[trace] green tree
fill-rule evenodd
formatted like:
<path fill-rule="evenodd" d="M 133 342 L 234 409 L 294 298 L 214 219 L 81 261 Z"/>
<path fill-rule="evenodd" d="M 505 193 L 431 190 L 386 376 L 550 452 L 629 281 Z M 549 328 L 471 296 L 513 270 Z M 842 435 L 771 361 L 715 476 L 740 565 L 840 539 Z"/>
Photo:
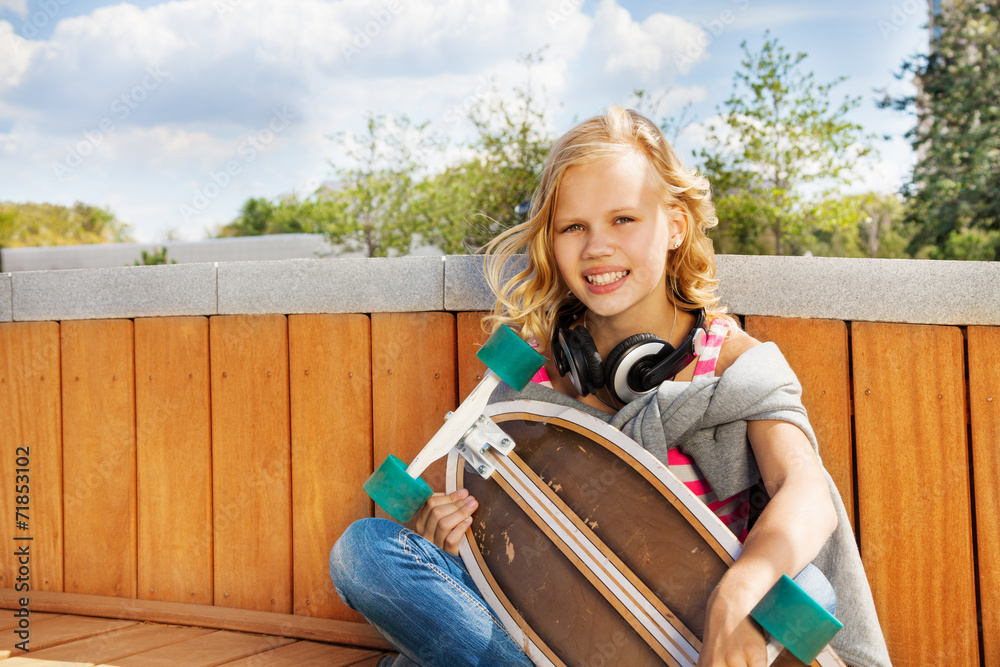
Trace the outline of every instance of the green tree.
<path fill-rule="evenodd" d="M 529 201 L 537 186 L 543 164 L 553 141 L 542 102 L 532 84 L 533 69 L 544 60 L 541 51 L 521 57 L 520 61 L 525 68 L 525 81 L 506 98 L 497 93 L 479 100 L 469 109 L 468 118 L 474 129 L 473 139 L 465 146 L 473 156 L 425 180 L 421 185 L 422 213 L 427 221 L 428 238 L 448 254 L 473 251 L 484 245 L 500 232 L 522 221 L 525 216 L 518 212 L 520 205 Z"/>
<path fill-rule="evenodd" d="M 223 237 L 251 236 L 269 234 L 272 227 L 275 206 L 267 198 L 249 198 L 241 208 L 240 215 L 232 222 L 221 228 L 216 236 Z"/>
<path fill-rule="evenodd" d="M 882 106 L 916 111 L 916 125 L 907 135 L 919 156 L 910 181 L 903 189 L 907 199 L 906 218 L 918 229 L 910 248 L 921 256 L 951 259 L 1000 259 L 1000 97 L 1000 0 L 954 0 L 942 4 L 942 11 L 933 17 L 933 30 L 929 52 L 906 60 L 898 77 L 916 76 L 919 91 L 916 95 L 882 99 Z"/>
<path fill-rule="evenodd" d="M 903 220 L 903 204 L 899 195 L 869 192 L 860 194 L 831 197 L 817 203 L 809 213 L 816 222 L 793 240 L 797 251 L 807 251 L 817 256 L 902 258 L 909 257 L 906 248 L 913 234 L 912 227 Z"/>
<path fill-rule="evenodd" d="M 831 100 L 832 90 L 844 77 L 825 84 L 816 84 L 813 74 L 800 69 L 807 53 L 790 54 L 766 32 L 762 49 L 754 54 L 743 41 L 744 58 L 734 78 L 733 91 L 724 106 L 722 125 L 710 128 L 707 147 L 700 152 L 706 174 L 712 182 L 720 219 L 725 221 L 716 235 L 730 236 L 736 252 L 784 252 L 786 244 L 813 224 L 825 224 L 811 213 L 819 202 L 829 198 L 846 179 L 849 168 L 870 151 L 870 140 L 859 125 L 847 119 L 849 112 L 860 103 L 860 98 L 845 97 L 839 104 Z M 770 230 L 772 239 L 760 238 L 765 229 Z"/>
<path fill-rule="evenodd" d="M 313 199 L 300 200 L 296 195 L 290 195 L 274 202 L 266 198 L 252 198 L 247 200 L 242 207 L 239 215 L 235 220 L 219 229 L 217 237 L 251 236 L 273 234 L 306 233 L 320 233 L 324 231 L 324 217 L 318 209 L 319 203 Z"/>
<path fill-rule="evenodd" d="M 70 207 L 46 203 L 24 203 L 2 202 L 0 206 L 0 247 L 26 247 L 125 242 L 131 240 L 128 225 L 118 220 L 111 210 L 77 202 Z"/>
<path fill-rule="evenodd" d="M 332 243 L 341 245 L 348 251 L 360 250 L 370 257 L 408 254 L 426 230 L 426 222 L 415 201 L 417 173 L 421 166 L 416 159 L 428 152 L 433 139 L 426 130 L 427 123 L 413 125 L 406 115 L 395 119 L 368 113 L 365 133 L 360 136 L 342 132 L 337 139 L 355 166 L 348 168 L 335 166 L 339 183 L 316 194 L 316 213 Z"/>

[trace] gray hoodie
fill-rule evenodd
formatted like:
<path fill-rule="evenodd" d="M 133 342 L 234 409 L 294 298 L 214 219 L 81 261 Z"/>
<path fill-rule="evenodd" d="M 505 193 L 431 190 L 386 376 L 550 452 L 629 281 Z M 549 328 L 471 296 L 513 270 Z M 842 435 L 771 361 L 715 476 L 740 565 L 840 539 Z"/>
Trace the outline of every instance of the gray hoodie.
<path fill-rule="evenodd" d="M 491 402 L 520 399 L 540 400 L 576 408 L 610 423 L 666 464 L 668 449 L 678 447 L 693 458 L 719 498 L 726 498 L 754 485 L 762 479 L 746 433 L 748 420 L 780 420 L 799 426 L 817 451 L 816 438 L 801 402 L 801 385 L 775 344 L 765 343 L 747 350 L 720 376 L 698 376 L 690 382 L 664 382 L 657 390 L 626 405 L 614 417 L 542 385 L 530 383 L 521 393 L 502 383 L 491 397 Z M 838 517 L 838 526 L 813 562 L 829 579 L 837 595 L 837 617 L 845 626 L 831 644 L 845 662 L 861 667 L 890 667 L 890 661 L 877 617 L 872 596 L 843 502 L 829 474 L 825 472 Z"/>

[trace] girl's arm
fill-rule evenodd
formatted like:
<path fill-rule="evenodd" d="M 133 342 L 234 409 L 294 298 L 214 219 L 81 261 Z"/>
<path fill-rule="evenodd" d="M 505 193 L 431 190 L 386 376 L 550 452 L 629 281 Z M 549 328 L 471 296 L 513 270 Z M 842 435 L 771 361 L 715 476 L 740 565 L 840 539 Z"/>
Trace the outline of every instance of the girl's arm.
<path fill-rule="evenodd" d="M 793 577 L 813 560 L 836 527 L 837 521 L 834 507 L 820 463 L 804 433 L 795 425 L 778 421 L 751 421 L 748 425 L 748 435 L 770 499 L 748 537 L 739 558 L 722 579 L 710 598 L 708 605 L 705 636 L 699 667 L 714 665 L 763 667 L 765 663 L 764 637 L 748 614 L 783 573 Z"/>

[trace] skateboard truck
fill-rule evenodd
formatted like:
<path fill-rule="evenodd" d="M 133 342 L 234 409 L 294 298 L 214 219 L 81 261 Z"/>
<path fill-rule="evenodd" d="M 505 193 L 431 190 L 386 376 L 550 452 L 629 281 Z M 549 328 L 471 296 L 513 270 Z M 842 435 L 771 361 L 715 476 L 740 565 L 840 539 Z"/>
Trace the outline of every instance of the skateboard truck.
<path fill-rule="evenodd" d="M 488 450 L 492 450 L 497 454 L 506 456 L 514 449 L 515 441 L 490 419 L 481 415 L 454 447 L 484 479 L 489 478 L 495 470 L 495 466 L 485 455 Z M 449 413 L 447 417 L 451 418 L 453 413 Z"/>
<path fill-rule="evenodd" d="M 842 627 L 842 623 L 818 603 L 786 574 L 780 578 L 749 614 L 770 636 L 767 646 L 769 665 L 776 659 L 783 647 L 804 664 L 809 666 Z"/>
<path fill-rule="evenodd" d="M 431 487 L 419 477 L 431 463 L 444 456 L 461 441 L 467 442 L 463 447 L 467 451 L 473 446 L 478 446 L 477 453 L 481 456 L 484 445 L 494 446 L 490 440 L 497 440 L 498 451 L 508 453 L 514 442 L 503 443 L 503 439 L 510 440 L 499 428 L 493 425 L 501 435 L 499 439 L 492 433 L 475 427 L 479 419 L 489 420 L 481 415 L 494 389 L 503 381 L 518 391 L 524 388 L 545 362 L 544 358 L 528 344 L 503 324 L 490 337 L 476 355 L 490 370 L 407 467 L 397 457 L 390 455 L 364 484 L 363 488 L 373 500 L 391 516 L 402 523 L 407 523 L 433 493 Z M 487 464 L 484 460 L 473 464 L 478 468 Z"/>

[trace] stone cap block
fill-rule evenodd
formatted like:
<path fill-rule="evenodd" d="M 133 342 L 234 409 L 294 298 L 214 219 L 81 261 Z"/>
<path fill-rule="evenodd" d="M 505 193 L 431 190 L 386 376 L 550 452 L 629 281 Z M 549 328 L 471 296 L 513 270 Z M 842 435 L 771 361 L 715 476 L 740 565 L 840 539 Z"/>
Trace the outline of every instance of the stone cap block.
<path fill-rule="evenodd" d="M 13 320 L 22 321 L 63 320 L 193 315 L 211 315 L 217 312 L 215 265 L 199 264 L 118 267 L 112 268 L 24 272 L 11 273 L 13 297 Z"/>
<path fill-rule="evenodd" d="M 451 311 L 464 311 L 491 310 L 495 301 L 493 294 L 487 284 L 484 274 L 484 257 L 480 255 L 456 255 L 446 257 L 445 268 L 444 309 Z"/>
<path fill-rule="evenodd" d="M 445 309 L 451 311 L 464 311 L 493 310 L 495 298 L 485 278 L 485 257 L 481 255 L 457 255 L 447 257 L 445 265 L 445 290 L 444 295 Z M 510 276 L 523 269 L 526 263 L 523 257 L 512 263 L 506 274 Z"/>
<path fill-rule="evenodd" d="M 717 258 L 720 300 L 732 312 L 737 314 L 923 324 L 966 325 L 1000 325 L 1000 262 L 983 262 L 883 259 L 753 256 L 725 255 Z"/>
<path fill-rule="evenodd" d="M 231 262 L 220 264 L 218 270 L 219 314 L 412 312 L 442 310 L 444 289 L 444 256 L 428 257 L 303 259 L 275 261 Z"/>
<path fill-rule="evenodd" d="M 12 321 L 12 296 L 11 275 L 6 273 L 0 273 L 0 322 L 7 322 Z"/>

